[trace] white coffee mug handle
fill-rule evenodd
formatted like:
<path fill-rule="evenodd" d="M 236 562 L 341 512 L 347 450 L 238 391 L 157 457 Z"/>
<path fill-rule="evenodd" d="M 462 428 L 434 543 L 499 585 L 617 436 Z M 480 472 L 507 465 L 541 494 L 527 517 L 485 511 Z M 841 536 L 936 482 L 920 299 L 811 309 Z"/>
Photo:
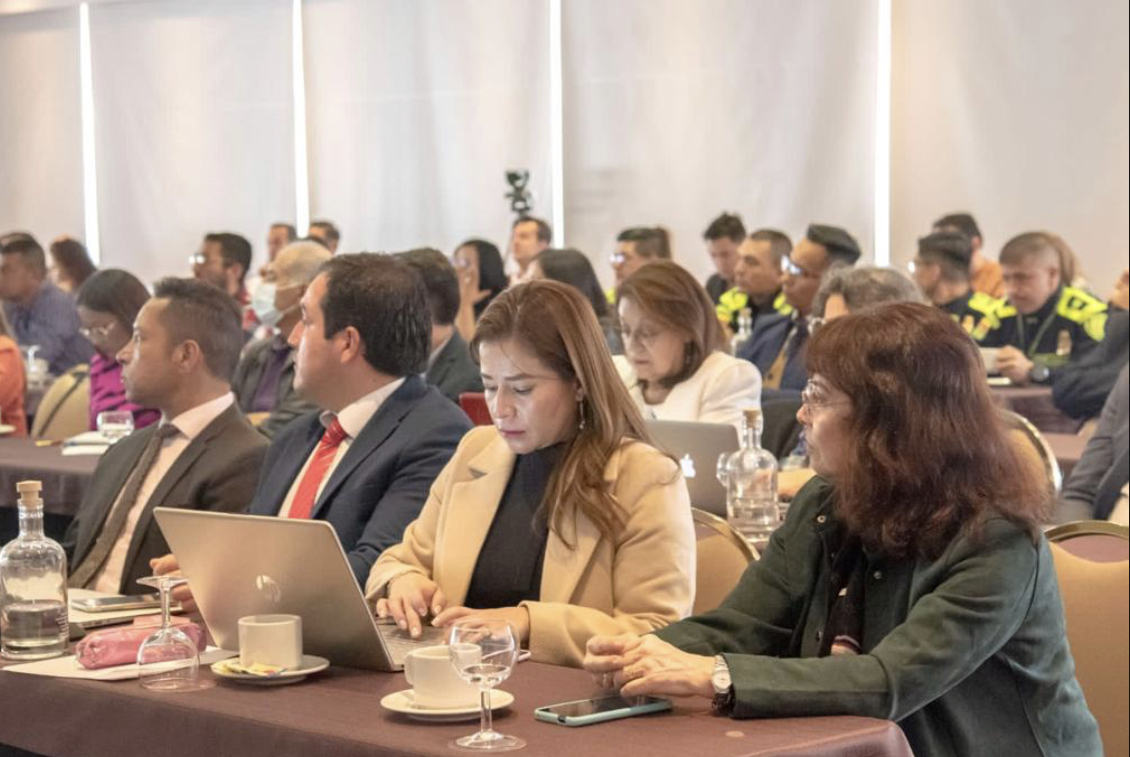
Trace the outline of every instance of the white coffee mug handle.
<path fill-rule="evenodd" d="M 411 673 L 412 661 L 411 654 L 405 658 L 404 663 L 404 673 L 406 680 L 409 685 L 414 686 Z"/>

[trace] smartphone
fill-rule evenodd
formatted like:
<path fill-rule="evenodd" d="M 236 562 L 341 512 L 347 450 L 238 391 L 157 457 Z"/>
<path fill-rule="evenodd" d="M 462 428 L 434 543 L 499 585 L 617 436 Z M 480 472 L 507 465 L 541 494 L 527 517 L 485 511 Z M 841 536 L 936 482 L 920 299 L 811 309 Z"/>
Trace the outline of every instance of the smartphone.
<path fill-rule="evenodd" d="M 672 710 L 672 703 L 668 700 L 644 696 L 629 698 L 614 695 L 602 698 L 578 700 L 535 709 L 535 716 L 538 720 L 568 726 L 581 726 L 644 714 Z"/>
<path fill-rule="evenodd" d="M 120 596 L 74 599 L 71 603 L 73 608 L 84 612 L 93 613 L 160 608 L 161 603 L 159 594 L 148 594 L 144 595 Z"/>

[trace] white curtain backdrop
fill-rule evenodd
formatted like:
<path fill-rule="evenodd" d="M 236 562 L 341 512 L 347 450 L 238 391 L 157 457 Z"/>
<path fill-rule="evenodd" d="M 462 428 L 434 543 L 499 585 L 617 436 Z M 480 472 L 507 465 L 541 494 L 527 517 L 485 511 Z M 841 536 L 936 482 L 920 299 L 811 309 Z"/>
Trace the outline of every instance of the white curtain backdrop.
<path fill-rule="evenodd" d="M 270 222 L 293 219 L 295 206 L 291 53 L 291 4 L 286 0 L 163 0 L 92 5 L 90 15 L 103 265 L 126 267 L 146 281 L 165 274 L 188 275 L 188 256 L 197 250 L 205 231 L 233 231 L 249 238 L 259 258 Z"/>
<path fill-rule="evenodd" d="M 340 225 L 345 250 L 396 250 L 430 244 L 450 253 L 463 238 L 480 235 L 505 247 L 511 218 L 504 174 L 509 167 L 530 169 L 538 213 L 548 214 L 551 206 L 549 156 L 548 3 L 525 0 L 310 0 L 303 5 L 312 218 L 327 217 Z"/>
<path fill-rule="evenodd" d="M 841 225 L 853 233 L 869 256 L 873 237 L 873 176 L 875 89 L 876 3 L 869 0 L 748 3 L 741 0 L 706 0 L 690 3 L 679 0 L 568 0 L 564 5 L 565 202 L 569 244 L 588 252 L 602 278 L 612 280 L 608 259 L 617 233 L 626 226 L 664 224 L 672 233 L 675 259 L 702 279 L 712 271 L 701 236 L 708 223 L 722 210 L 738 211 L 750 229 L 771 225 L 799 239 L 810 220 Z"/>
<path fill-rule="evenodd" d="M 83 185 L 78 28 L 78 8 L 64 9 L 0 17 L 0 234 L 17 229 L 31 232 L 45 244 L 62 233 L 81 238 L 83 234 Z"/>
<path fill-rule="evenodd" d="M 893 67 L 892 256 L 901 263 L 913 257 L 915 240 L 943 212 L 960 209 L 974 212 L 983 229 L 987 251 L 993 258 L 1010 237 L 1026 230 L 1049 229 L 1062 235 L 1073 246 L 1096 293 L 1105 297 L 1119 271 L 1127 265 L 1130 195 L 1128 191 L 1128 45 L 1128 6 L 1126 2 L 1037 0 L 992 3 L 981 0 L 903 0 L 895 3 Z"/>
<path fill-rule="evenodd" d="M 565 243 L 587 251 L 606 282 L 613 239 L 625 226 L 662 223 L 673 232 L 676 259 L 702 278 L 711 271 L 700 234 L 718 211 L 740 211 L 748 227 L 776 226 L 797 237 L 812 220 L 842 225 L 856 235 L 869 258 L 874 234 L 878 0 L 615 0 L 562 0 Z M 1013 234 L 1036 227 L 1058 231 L 1074 246 L 1096 291 L 1103 295 L 1130 253 L 1128 5 L 1107 0 L 892 0 L 891 243 L 896 266 L 912 257 L 915 241 L 943 211 L 966 209 L 978 215 L 991 255 Z M 511 167 L 531 170 L 536 213 L 551 217 L 550 0 L 302 0 L 310 213 L 339 223 L 345 249 L 397 249 L 429 243 L 449 252 L 465 236 L 480 235 L 505 245 L 511 220 L 503 172 Z M 291 0 L 91 0 L 90 13 L 102 263 L 128 267 L 146 279 L 187 272 L 187 258 L 207 230 L 233 230 L 250 238 L 260 256 L 267 226 L 296 216 Z M 84 232 L 77 0 L 0 0 L 0 230 L 28 229 L 43 239 Z"/>

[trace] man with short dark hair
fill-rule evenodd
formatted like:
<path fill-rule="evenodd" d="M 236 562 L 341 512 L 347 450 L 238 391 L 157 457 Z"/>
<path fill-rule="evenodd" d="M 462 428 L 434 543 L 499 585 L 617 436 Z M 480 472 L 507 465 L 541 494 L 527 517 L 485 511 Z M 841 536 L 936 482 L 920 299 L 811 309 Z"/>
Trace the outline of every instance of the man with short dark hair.
<path fill-rule="evenodd" d="M 279 252 L 286 246 L 297 240 L 297 230 L 293 225 L 283 222 L 276 222 L 270 226 L 268 233 L 267 242 L 268 262 L 273 262 L 276 258 Z"/>
<path fill-rule="evenodd" d="M 340 231 L 332 221 L 322 219 L 311 221 L 308 229 L 307 236 L 316 240 L 332 253 L 336 253 L 340 240 Z"/>
<path fill-rule="evenodd" d="M 994 309 L 991 326 L 980 342 L 984 347 L 1000 347 L 996 367 L 1016 385 L 1051 383 L 1059 367 L 1083 358 L 1103 340 L 1108 306 L 1090 293 L 1062 282 L 1059 250 L 1051 236 L 1044 232 L 1027 232 L 1014 237 L 1002 249 L 1000 259 L 1007 298 Z"/>
<path fill-rule="evenodd" d="M 792 251 L 792 243 L 788 236 L 780 231 L 768 228 L 755 230 L 739 247 L 737 262 L 734 271 L 734 287 L 723 294 L 715 309 L 721 321 L 735 330 L 738 326 L 737 319 L 742 310 L 749 308 L 751 319 L 750 326 L 755 325 L 759 316 L 768 313 L 790 315 L 793 309 L 786 299 L 781 288 L 784 262 Z"/>
<path fill-rule="evenodd" d="M 739 255 L 739 246 L 746 240 L 746 229 L 739 215 L 724 212 L 710 223 L 702 235 L 715 268 L 715 273 L 710 276 L 705 284 L 705 288 L 715 305 L 718 305 L 723 294 L 733 288 L 735 281 L 735 270 Z"/>
<path fill-rule="evenodd" d="M 911 266 L 912 277 L 923 293 L 934 305 L 943 309 L 975 339 L 982 339 L 991 326 L 993 312 L 1000 302 L 985 293 L 972 290 L 970 271 L 972 248 L 968 235 L 957 231 L 939 231 L 918 239 L 918 252 Z"/>
<path fill-rule="evenodd" d="M 165 279 L 157 283 L 153 296 L 142 308 L 134 325 L 134 336 L 118 354 L 127 399 L 137 405 L 157 408 L 162 414 L 160 422 L 137 431 L 110 447 L 98 464 L 77 515 L 64 540 L 71 567 L 69 582 L 73 587 L 128 594 L 138 592 L 136 579 L 150 574 L 149 560 L 168 552 L 168 547 L 151 514 L 156 506 L 235 512 L 244 509 L 254 492 L 267 441 L 249 425 L 236 407 L 229 382 L 243 344 L 239 311 L 230 297 L 212 286 L 189 279 Z"/>
<path fill-rule="evenodd" d="M 0 299 L 16 340 L 22 346 L 38 346 L 36 356 L 47 361 L 49 373 L 60 376 L 75 365 L 88 362 L 93 354 L 93 347 L 80 332 L 80 324 L 73 299 L 48 280 L 45 254 L 38 242 L 29 234 L 19 232 L 6 235 L 0 241 Z"/>
<path fill-rule="evenodd" d="M 791 315 L 770 314 L 759 318 L 753 334 L 738 355 L 755 363 L 762 373 L 763 388 L 802 391 L 807 381 L 804 357 L 809 328 L 808 319 L 812 311 L 813 302 L 824 275 L 835 265 L 853 266 L 861 254 L 856 240 L 842 228 L 812 223 L 790 254 L 781 289 L 793 310 Z"/>
<path fill-rule="evenodd" d="M 275 436 L 267 455 L 263 474 L 248 513 L 325 520 L 334 526 L 359 583 L 364 583 L 372 564 L 384 549 L 400 541 L 405 527 L 416 518 L 435 479 L 470 426 L 466 414 L 418 376 L 427 368 L 431 328 L 426 292 L 421 279 L 408 264 L 392 256 L 366 253 L 334 256 L 306 290 L 301 301 L 302 315 L 289 340 L 297 348 L 295 386 L 304 398 L 322 409 L 295 420 Z"/>
<path fill-rule="evenodd" d="M 617 301 L 616 290 L 622 282 L 646 264 L 658 260 L 668 260 L 672 258 L 668 232 L 664 227 L 631 227 L 624 230 L 617 236 L 617 248 L 610 259 L 614 274 L 614 286 L 605 291 L 605 296 L 609 303 L 615 306 Z"/>
<path fill-rule="evenodd" d="M 970 283 L 974 291 L 983 293 L 995 299 L 999 299 L 1005 296 L 1001 265 L 987 258 L 982 251 L 983 237 L 978 224 L 971 214 L 964 212 L 946 214 L 933 223 L 933 231 L 959 231 L 969 238 L 971 246 L 970 271 Z"/>
<path fill-rule="evenodd" d="M 513 262 L 519 268 L 511 275 L 511 283 L 517 283 L 527 280 L 531 264 L 543 250 L 550 246 L 552 239 L 552 229 L 547 222 L 539 218 L 531 216 L 520 216 L 513 222 L 510 243 L 510 255 Z"/>
<path fill-rule="evenodd" d="M 401 253 L 400 257 L 419 274 L 425 286 L 431 320 L 430 352 L 425 380 L 454 402 L 458 402 L 459 395 L 465 392 L 483 392 L 483 386 L 479 369 L 471 357 L 468 345 L 456 331 L 454 323 L 460 304 L 459 282 L 454 268 L 441 251 L 429 248 L 421 248 Z"/>

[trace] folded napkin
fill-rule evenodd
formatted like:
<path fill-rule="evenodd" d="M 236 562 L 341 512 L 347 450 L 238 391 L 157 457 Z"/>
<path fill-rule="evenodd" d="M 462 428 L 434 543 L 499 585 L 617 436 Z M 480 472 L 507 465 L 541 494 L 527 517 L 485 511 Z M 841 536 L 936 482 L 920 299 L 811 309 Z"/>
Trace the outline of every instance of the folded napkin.
<path fill-rule="evenodd" d="M 152 616 L 135 618 L 132 625 L 92 632 L 75 645 L 75 658 L 82 667 L 92 670 L 130 663 L 136 663 L 138 651 L 142 644 L 160 625 L 159 619 Z M 203 627 L 184 618 L 172 618 L 172 624 L 187 635 L 197 646 L 198 651 L 203 651 L 206 646 L 205 632 Z"/>

